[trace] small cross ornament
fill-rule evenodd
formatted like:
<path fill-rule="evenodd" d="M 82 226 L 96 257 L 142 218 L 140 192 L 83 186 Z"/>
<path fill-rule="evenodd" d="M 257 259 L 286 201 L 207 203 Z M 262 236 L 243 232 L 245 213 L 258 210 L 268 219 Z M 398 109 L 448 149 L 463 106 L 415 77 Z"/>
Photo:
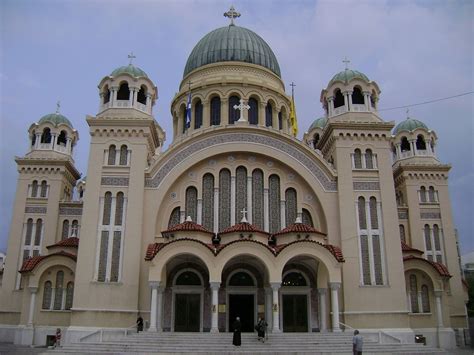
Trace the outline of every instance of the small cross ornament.
<path fill-rule="evenodd" d="M 224 13 L 224 16 L 230 18 L 231 22 L 230 25 L 233 26 L 234 24 L 234 18 L 237 18 L 241 16 L 241 14 L 240 13 L 235 11 L 235 8 L 231 4 L 230 10 Z"/>
<path fill-rule="evenodd" d="M 243 210 L 241 212 L 243 216 L 241 220 L 241 223 L 248 223 L 247 217 L 246 216 L 248 212 L 244 207 Z"/>
<path fill-rule="evenodd" d="M 133 53 L 132 51 L 128 56 L 128 57 L 130 60 L 129 65 L 132 65 L 133 58 L 134 60 L 136 57 Z"/>
<path fill-rule="evenodd" d="M 233 108 L 237 110 L 240 110 L 240 116 L 238 122 L 244 122 L 248 121 L 243 117 L 243 110 L 249 110 L 250 108 L 250 106 L 244 103 L 246 102 L 242 99 L 240 99 L 240 104 L 238 105 L 234 105 Z"/>
<path fill-rule="evenodd" d="M 60 110 L 60 101 L 57 101 L 56 106 L 56 114 L 58 114 Z"/>
<path fill-rule="evenodd" d="M 342 62 L 345 64 L 345 69 L 347 70 L 349 69 L 349 65 L 350 61 L 346 56 Z"/>

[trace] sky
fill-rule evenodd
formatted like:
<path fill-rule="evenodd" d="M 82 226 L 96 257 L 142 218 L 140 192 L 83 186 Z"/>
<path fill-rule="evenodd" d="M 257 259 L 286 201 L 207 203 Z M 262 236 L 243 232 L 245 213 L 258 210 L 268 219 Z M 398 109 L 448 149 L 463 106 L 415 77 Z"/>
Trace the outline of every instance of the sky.
<path fill-rule="evenodd" d="M 70 119 L 81 136 L 74 157 L 79 171 L 86 175 L 90 138 L 85 116 L 97 114 L 99 103 L 98 82 L 116 68 L 128 64 L 127 56 L 132 50 L 136 57 L 134 64 L 143 69 L 158 87 L 159 98 L 154 108 L 154 117 L 167 133 L 166 148 L 172 137 L 171 99 L 178 90 L 187 58 L 196 43 L 209 32 L 230 22 L 223 14 L 232 4 L 242 15 L 235 24 L 251 29 L 262 37 L 272 48 L 279 62 L 287 93 L 291 93 L 289 83 L 295 82 L 295 96 L 300 138 L 314 120 L 324 115 L 319 99 L 320 94 L 334 74 L 344 69 L 343 59 L 347 56 L 350 68 L 364 73 L 381 87 L 380 114 L 384 120 L 399 122 L 407 117 L 406 109 L 382 110 L 389 108 L 414 104 L 473 91 L 474 20 L 474 1 L 440 1 L 328 0 L 324 1 L 278 0 L 193 1 L 175 0 L 0 0 L 0 165 L 0 250 L 6 251 L 17 178 L 14 156 L 24 156 L 29 148 L 27 128 L 46 114 L 55 112 L 57 100 L 61 102 L 60 112 Z M 474 187 L 473 94 L 410 108 L 409 115 L 422 121 L 438 134 L 437 155 L 441 162 L 452 164 L 449 181 L 454 220 L 459 234 L 461 255 L 474 250 Z"/>

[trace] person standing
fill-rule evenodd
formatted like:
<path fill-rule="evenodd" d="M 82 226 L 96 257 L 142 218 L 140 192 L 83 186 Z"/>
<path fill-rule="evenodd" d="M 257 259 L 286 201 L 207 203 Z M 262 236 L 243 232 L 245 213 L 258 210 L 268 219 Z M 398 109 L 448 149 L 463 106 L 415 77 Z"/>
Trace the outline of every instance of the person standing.
<path fill-rule="evenodd" d="M 57 348 L 55 347 L 60 347 L 61 339 L 61 329 L 59 328 L 56 329 L 55 339 L 55 343 L 54 347 Z"/>
<path fill-rule="evenodd" d="M 238 317 L 236 317 L 236 319 L 233 324 L 233 345 L 237 346 L 241 346 L 241 325 L 240 318 Z"/>
<path fill-rule="evenodd" d="M 139 313 L 138 316 L 136 323 L 137 327 L 137 333 L 141 331 L 143 331 L 143 319 Z"/>
<path fill-rule="evenodd" d="M 265 341 L 265 335 L 266 329 L 268 325 L 266 321 L 263 318 L 259 317 L 258 322 L 256 328 L 258 335 L 258 341 L 266 342 Z"/>
<path fill-rule="evenodd" d="M 358 330 L 354 330 L 353 343 L 353 355 L 362 355 L 363 343 L 363 337 L 360 335 Z"/>

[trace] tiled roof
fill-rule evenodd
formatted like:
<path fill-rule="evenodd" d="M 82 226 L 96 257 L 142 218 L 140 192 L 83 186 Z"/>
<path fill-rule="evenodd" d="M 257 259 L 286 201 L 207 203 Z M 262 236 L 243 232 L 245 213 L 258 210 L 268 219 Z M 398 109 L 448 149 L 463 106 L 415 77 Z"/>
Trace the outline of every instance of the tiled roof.
<path fill-rule="evenodd" d="M 62 251 L 59 252 L 46 255 L 41 255 L 32 257 L 25 260 L 22 265 L 19 271 L 20 273 L 24 273 L 32 271 L 39 263 L 45 259 L 46 259 L 53 256 L 63 256 L 68 257 L 76 261 L 77 259 L 76 255 L 72 254 Z"/>
<path fill-rule="evenodd" d="M 292 233 L 315 233 L 324 235 L 328 235 L 317 230 L 313 227 L 309 225 L 301 223 L 294 223 L 278 232 L 273 234 L 273 236 L 275 236 Z"/>
<path fill-rule="evenodd" d="M 212 244 L 206 244 L 199 240 L 190 238 L 179 238 L 181 239 L 176 239 L 172 241 L 164 243 L 152 243 L 148 245 L 145 258 L 148 261 L 153 259 L 159 251 L 165 247 L 173 244 L 179 242 L 189 241 L 201 244 L 206 247 L 212 252 L 215 254 L 216 250 L 216 247 Z"/>
<path fill-rule="evenodd" d="M 71 247 L 78 248 L 79 242 L 79 238 L 75 237 L 69 237 L 71 238 L 64 239 L 52 245 L 47 246 L 46 248 L 59 247 Z"/>
<path fill-rule="evenodd" d="M 214 233 L 208 230 L 201 225 L 191 221 L 186 221 L 184 222 L 176 225 L 172 227 L 167 230 L 160 232 L 163 234 L 162 235 L 170 233 L 178 232 L 182 231 L 197 232 L 201 232 L 206 233 L 212 235 L 214 235 Z"/>
<path fill-rule="evenodd" d="M 231 233 L 248 232 L 257 232 L 262 234 L 269 235 L 269 233 L 264 231 L 260 229 L 256 226 L 249 223 L 244 222 L 242 223 L 238 223 L 232 226 L 227 228 L 220 232 L 219 231 L 219 235 Z"/>
<path fill-rule="evenodd" d="M 423 258 L 410 255 L 403 257 L 403 261 L 413 260 L 420 260 L 424 262 L 429 263 L 441 276 L 446 277 L 452 277 L 452 275 L 450 275 L 449 271 L 445 265 L 444 264 L 428 260 Z"/>
<path fill-rule="evenodd" d="M 412 252 L 416 253 L 423 254 L 424 252 L 418 249 L 410 247 L 409 245 L 402 241 L 401 240 L 401 244 L 402 252 Z"/>

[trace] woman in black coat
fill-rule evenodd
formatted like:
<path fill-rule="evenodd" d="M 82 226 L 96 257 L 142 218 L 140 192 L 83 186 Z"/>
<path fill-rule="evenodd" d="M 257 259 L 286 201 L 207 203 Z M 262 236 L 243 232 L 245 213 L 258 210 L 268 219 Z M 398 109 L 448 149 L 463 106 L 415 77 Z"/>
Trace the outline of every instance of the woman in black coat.
<path fill-rule="evenodd" d="M 238 317 L 236 317 L 236 319 L 233 324 L 233 345 L 237 346 L 241 346 L 241 325 L 240 318 Z"/>

